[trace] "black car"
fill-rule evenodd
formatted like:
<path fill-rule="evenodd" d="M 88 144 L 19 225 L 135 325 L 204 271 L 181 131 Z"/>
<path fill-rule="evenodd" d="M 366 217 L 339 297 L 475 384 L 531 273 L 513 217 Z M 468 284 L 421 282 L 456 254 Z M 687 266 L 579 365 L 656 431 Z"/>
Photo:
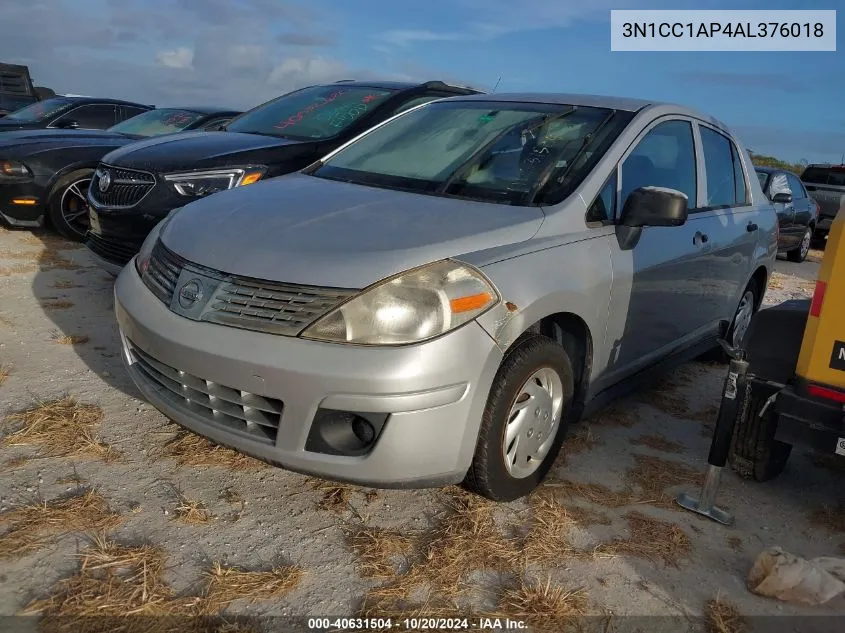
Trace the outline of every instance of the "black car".
<path fill-rule="evenodd" d="M 111 127 L 118 123 L 154 108 L 154 106 L 119 100 L 72 96 L 55 96 L 34 103 L 13 112 L 0 119 L 0 133 L 9 131 L 45 129 L 80 129 L 103 130 Z"/>
<path fill-rule="evenodd" d="M 69 239 L 82 240 L 88 227 L 87 189 L 96 165 L 103 156 L 114 149 L 149 137 L 180 132 L 184 130 L 215 129 L 241 113 L 223 108 L 200 107 L 196 108 L 161 108 L 147 111 L 103 131 L 62 130 L 37 130 L 0 133 L 0 216 L 12 227 L 37 227 L 42 225 L 46 216 L 57 231 Z"/>
<path fill-rule="evenodd" d="M 780 254 L 785 254 L 790 261 L 799 263 L 805 260 L 810 249 L 814 234 L 818 221 L 818 206 L 808 193 L 807 189 L 796 174 L 780 169 L 765 167 L 755 167 L 762 190 L 772 202 L 777 212 L 779 229 L 778 240 L 778 250 Z"/>
<path fill-rule="evenodd" d="M 828 164 L 813 164 L 807 166 L 803 172 L 801 178 L 810 194 L 819 205 L 819 219 L 814 237 L 815 246 L 823 248 L 833 221 L 840 209 L 845 207 L 845 164 L 836 165 Z"/>
<path fill-rule="evenodd" d="M 449 85 L 439 81 L 418 83 L 341 81 L 333 84 L 307 87 L 284 95 L 248 111 L 228 124 L 225 131 L 206 133 L 187 133 L 137 143 L 114 151 L 104 157 L 89 187 L 90 227 L 86 243 L 105 269 L 115 274 L 137 253 L 144 239 L 154 226 L 172 210 L 200 197 L 302 169 L 369 128 L 403 110 L 438 98 L 479 93 L 474 89 Z"/>

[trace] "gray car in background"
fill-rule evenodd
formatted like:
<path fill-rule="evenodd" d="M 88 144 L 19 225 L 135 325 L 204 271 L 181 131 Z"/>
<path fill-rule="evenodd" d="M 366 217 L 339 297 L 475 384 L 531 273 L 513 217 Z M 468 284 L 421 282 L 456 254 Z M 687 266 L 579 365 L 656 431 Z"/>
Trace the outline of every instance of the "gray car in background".
<path fill-rule="evenodd" d="M 815 245 L 823 247 L 833 221 L 841 207 L 845 207 L 845 165 L 813 164 L 806 167 L 802 174 L 801 178 L 810 194 L 819 205 L 819 221 L 814 234 Z"/>
<path fill-rule="evenodd" d="M 417 107 L 376 126 L 302 172 L 208 197 L 175 211 L 159 224 L 115 283 L 116 309 L 128 370 L 143 395 L 170 419 L 214 441 L 295 471 L 377 487 L 420 487 L 460 483 L 494 500 L 511 500 L 531 492 L 548 473 L 570 424 L 657 371 L 712 349 L 719 335 L 741 341 L 763 296 L 777 251 L 775 210 L 763 194 L 746 151 L 720 122 L 680 106 L 584 95 L 505 94 L 449 98 Z"/>

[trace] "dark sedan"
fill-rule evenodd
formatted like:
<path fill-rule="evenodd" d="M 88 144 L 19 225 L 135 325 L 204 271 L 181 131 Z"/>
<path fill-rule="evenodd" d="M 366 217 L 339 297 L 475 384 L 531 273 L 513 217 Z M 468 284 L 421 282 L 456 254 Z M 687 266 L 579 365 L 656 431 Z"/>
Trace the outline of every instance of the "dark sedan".
<path fill-rule="evenodd" d="M 785 254 L 789 260 L 798 263 L 803 262 L 809 252 L 814 233 L 818 220 L 818 206 L 808 193 L 807 189 L 796 174 L 780 169 L 765 167 L 755 167 L 763 191 L 771 201 L 777 212 L 779 228 L 778 247 L 779 254 Z"/>
<path fill-rule="evenodd" d="M 154 108 L 154 106 L 119 100 L 87 97 L 55 96 L 35 103 L 0 118 L 0 132 L 20 130 L 53 129 L 79 129 L 102 130 L 109 128 L 123 121 Z"/>
<path fill-rule="evenodd" d="M 138 143 L 117 150 L 104 157 L 89 188 L 90 228 L 86 243 L 105 269 L 115 274 L 133 257 L 152 228 L 172 210 L 200 197 L 302 169 L 366 130 L 401 111 L 438 98 L 479 93 L 473 89 L 448 85 L 440 81 L 417 83 L 344 81 L 332 84 L 312 86 L 289 93 L 246 112 L 226 126 L 226 132 L 208 133 L 188 133 Z"/>
<path fill-rule="evenodd" d="M 57 231 L 69 239 L 81 240 L 88 229 L 87 189 L 96 165 L 103 156 L 114 149 L 150 137 L 190 130 L 216 129 L 240 113 L 228 109 L 204 107 L 192 108 L 163 108 L 151 110 L 127 120 L 104 131 L 60 130 L 17 131 L 0 134 L 0 215 L 11 227 L 41 227 L 46 216 Z"/>

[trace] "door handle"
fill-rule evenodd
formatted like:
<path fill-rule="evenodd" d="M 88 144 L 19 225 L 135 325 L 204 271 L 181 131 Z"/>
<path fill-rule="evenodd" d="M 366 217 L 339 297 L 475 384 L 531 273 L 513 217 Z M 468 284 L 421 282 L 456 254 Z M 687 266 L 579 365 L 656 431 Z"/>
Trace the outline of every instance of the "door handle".
<path fill-rule="evenodd" d="M 708 235 L 698 231 L 695 234 L 693 241 L 695 245 L 703 244 L 707 243 L 709 239 Z"/>
<path fill-rule="evenodd" d="M 758 226 L 756 223 L 750 222 L 749 222 L 746 227 L 747 232 L 753 232 L 758 230 Z"/>

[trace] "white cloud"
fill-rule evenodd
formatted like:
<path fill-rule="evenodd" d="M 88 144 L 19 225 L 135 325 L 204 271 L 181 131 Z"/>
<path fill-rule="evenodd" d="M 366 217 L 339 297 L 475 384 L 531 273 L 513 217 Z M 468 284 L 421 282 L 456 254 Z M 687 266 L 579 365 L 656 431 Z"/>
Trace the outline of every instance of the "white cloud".
<path fill-rule="evenodd" d="M 169 68 L 180 69 L 191 69 L 193 66 L 194 53 L 193 49 L 185 47 L 179 47 L 179 48 L 167 51 L 160 51 L 156 56 L 156 62 L 161 65 Z"/>
<path fill-rule="evenodd" d="M 312 58 L 290 57 L 279 64 L 270 72 L 267 82 L 270 86 L 287 86 L 311 82 L 316 83 L 326 82 L 349 78 L 350 70 L 341 61 L 319 57 Z"/>
<path fill-rule="evenodd" d="M 415 42 L 455 41 L 467 38 L 467 34 L 458 33 L 438 32 L 427 30 L 416 30 L 398 29 L 387 31 L 377 36 L 381 41 L 400 46 L 407 46 Z"/>

